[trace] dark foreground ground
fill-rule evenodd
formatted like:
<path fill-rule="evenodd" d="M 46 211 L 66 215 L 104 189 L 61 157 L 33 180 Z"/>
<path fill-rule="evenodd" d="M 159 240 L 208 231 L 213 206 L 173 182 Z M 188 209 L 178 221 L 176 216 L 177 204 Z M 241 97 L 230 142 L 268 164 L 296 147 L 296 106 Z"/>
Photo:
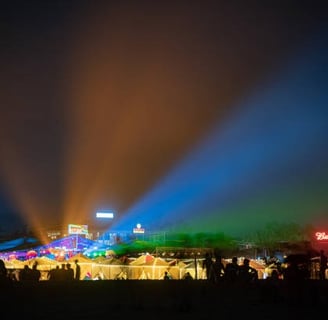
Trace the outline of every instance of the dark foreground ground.
<path fill-rule="evenodd" d="M 277 283 L 270 283 L 266 280 L 259 280 L 258 283 L 246 286 L 242 285 L 212 284 L 202 280 L 193 281 L 173 280 L 166 281 L 160 280 L 108 280 L 104 281 L 79 281 L 60 283 L 45 281 L 33 284 L 15 283 L 12 288 L 1 288 L 1 319 L 22 317 L 30 319 L 117 319 L 121 318 L 164 319 L 208 319 L 212 318 L 237 319 L 245 318 L 250 319 L 314 319 L 319 316 L 327 318 L 328 314 L 328 281 L 311 280 L 301 284 L 287 285 L 281 280 Z"/>

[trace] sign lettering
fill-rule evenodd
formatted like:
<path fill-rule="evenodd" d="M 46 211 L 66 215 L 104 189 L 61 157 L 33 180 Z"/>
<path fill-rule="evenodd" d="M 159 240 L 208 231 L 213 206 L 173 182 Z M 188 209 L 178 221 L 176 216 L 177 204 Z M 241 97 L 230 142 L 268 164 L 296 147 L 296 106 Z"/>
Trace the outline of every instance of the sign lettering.
<path fill-rule="evenodd" d="M 315 233 L 316 239 L 316 240 L 320 241 L 327 240 L 328 242 L 328 234 L 327 234 L 324 232 L 317 232 Z"/>

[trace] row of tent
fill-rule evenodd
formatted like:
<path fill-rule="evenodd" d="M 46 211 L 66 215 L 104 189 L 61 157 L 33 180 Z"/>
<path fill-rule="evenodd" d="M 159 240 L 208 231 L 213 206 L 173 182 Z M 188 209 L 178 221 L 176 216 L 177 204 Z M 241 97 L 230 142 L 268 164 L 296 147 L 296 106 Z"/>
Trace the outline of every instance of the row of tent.
<path fill-rule="evenodd" d="M 37 262 L 38 268 L 41 272 L 42 280 L 49 280 L 49 271 L 57 267 L 60 268 L 62 264 L 70 263 L 74 271 L 76 267 L 75 262 L 77 260 L 81 270 L 81 280 L 147 280 L 158 280 L 163 279 L 166 271 L 171 278 L 176 280 L 183 279 L 187 271 L 195 279 L 206 279 L 206 272 L 202 265 L 203 259 L 194 260 L 192 259 L 182 261 L 176 259 L 168 260 L 148 254 L 143 254 L 136 258 L 131 258 L 124 261 L 114 257 L 109 258 L 101 257 L 91 259 L 81 254 L 77 254 L 64 262 L 59 262 L 44 256 L 42 257 L 36 257 L 26 261 L 22 261 L 14 259 L 5 262 L 7 269 L 16 272 L 24 268 L 25 264 L 31 267 Z M 259 277 L 263 278 L 263 267 L 260 265 L 253 265 L 257 262 L 252 261 L 253 267 L 256 267 L 259 272 Z M 20 277 L 16 274 L 17 279 Z"/>
<path fill-rule="evenodd" d="M 7 268 L 13 272 L 18 272 L 27 264 L 31 269 L 35 262 L 42 275 L 42 280 L 47 280 L 50 270 L 70 262 L 72 268 L 75 269 L 75 261 L 77 260 L 81 268 L 81 280 L 114 279 L 161 279 L 164 275 L 165 271 L 169 272 L 173 278 L 178 279 L 182 276 L 182 270 L 188 264 L 180 262 L 179 265 L 154 256 L 150 254 L 143 254 L 136 258 L 129 258 L 121 259 L 117 258 L 116 252 L 121 250 L 119 245 L 109 247 L 97 241 L 94 241 L 78 235 L 73 235 L 49 242 L 49 244 L 31 247 L 27 244 L 35 244 L 36 241 L 22 239 L 8 243 L 3 243 L 1 249 L 5 248 L 8 249 L 10 245 L 26 246 L 28 249 L 20 250 L 10 250 L 0 251 L 0 258 L 4 260 Z M 64 249 L 68 253 L 63 259 L 59 259 L 53 253 Z M 86 255 L 96 250 L 106 252 L 107 256 L 101 255 L 95 257 Z"/>
<path fill-rule="evenodd" d="M 48 280 L 49 275 L 49 271 L 57 267 L 60 268 L 64 264 L 70 263 L 74 271 L 76 267 L 75 261 L 77 261 L 81 269 L 81 280 L 107 280 L 148 279 L 163 279 L 165 272 L 168 272 L 173 279 L 181 279 L 186 272 L 190 272 L 194 274 L 194 266 L 193 262 L 181 262 L 177 263 L 173 260 L 169 262 L 161 258 L 148 254 L 144 254 L 136 258 L 124 262 L 120 259 L 113 257 L 109 258 L 99 257 L 95 259 L 91 259 L 81 254 L 77 254 L 64 262 L 59 262 L 45 256 L 37 257 L 24 261 L 14 259 L 5 261 L 6 268 L 14 272 L 18 272 L 23 269 L 26 264 L 31 268 L 37 262 L 37 267 L 41 272 L 42 277 L 41 280 Z M 18 273 L 14 276 L 19 279 Z"/>
<path fill-rule="evenodd" d="M 73 235 L 50 242 L 49 244 L 37 246 L 23 250 L 17 250 L 0 252 L 0 258 L 4 260 L 6 265 L 9 270 L 21 270 L 26 264 L 31 268 L 35 262 L 42 273 L 43 280 L 47 279 L 49 271 L 65 263 L 70 263 L 74 270 L 75 267 L 75 260 L 77 260 L 81 267 L 81 279 L 161 279 L 167 271 L 173 279 L 181 279 L 187 271 L 198 279 L 204 279 L 205 275 L 202 266 L 202 260 L 200 256 L 198 259 L 166 259 L 150 254 L 142 254 L 134 258 L 118 254 L 123 249 L 118 245 L 109 247 L 97 241 L 91 240 L 79 235 Z M 60 259 L 54 255 L 55 250 L 59 251 L 64 249 L 68 254 Z M 89 254 L 96 250 L 106 252 L 106 255 L 93 256 Z M 258 264 L 253 266 L 260 271 L 260 278 L 262 266 Z M 130 244 L 125 244 L 122 246 L 127 246 Z M 116 257 L 121 255 L 121 259 Z"/>
<path fill-rule="evenodd" d="M 60 262 L 45 256 L 32 258 L 24 261 L 16 259 L 6 260 L 5 263 L 7 267 L 12 268 L 21 268 L 27 265 L 31 267 L 36 263 L 40 269 L 48 269 L 68 263 L 72 264 L 76 261 L 80 264 L 97 264 L 104 265 L 141 266 L 169 266 L 175 264 L 175 261 L 169 262 L 159 257 L 154 256 L 149 254 L 144 254 L 134 259 L 129 259 L 128 261 L 124 262 L 120 259 L 113 257 L 107 258 L 103 257 L 99 257 L 94 259 L 87 257 L 82 254 L 77 254 L 64 261 Z M 184 264 L 180 264 L 180 266 L 187 264 L 185 262 Z"/>

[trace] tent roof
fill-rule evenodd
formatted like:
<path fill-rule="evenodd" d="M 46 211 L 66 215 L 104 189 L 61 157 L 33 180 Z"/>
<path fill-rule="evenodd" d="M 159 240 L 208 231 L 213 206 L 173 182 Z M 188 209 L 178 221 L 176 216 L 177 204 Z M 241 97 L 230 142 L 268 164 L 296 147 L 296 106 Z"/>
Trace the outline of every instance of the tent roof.
<path fill-rule="evenodd" d="M 123 263 L 120 259 L 114 258 L 107 258 L 103 257 L 102 259 L 95 259 L 95 262 L 99 263 L 97 264 L 113 265 L 122 265 Z"/>
<path fill-rule="evenodd" d="M 130 261 L 130 265 L 138 265 L 136 266 L 144 265 L 148 265 L 155 266 L 153 265 L 162 266 L 167 266 L 170 264 L 161 258 L 157 257 L 155 257 L 149 254 L 146 254 L 139 257 L 135 260 L 131 262 Z"/>
<path fill-rule="evenodd" d="M 35 262 L 39 265 L 57 265 L 58 263 L 58 262 L 52 259 L 45 256 L 41 256 L 43 257 L 37 257 L 26 261 L 30 266 L 34 264 Z"/>
<path fill-rule="evenodd" d="M 71 257 L 66 261 L 69 262 L 75 262 L 75 260 L 78 260 L 78 263 L 87 263 L 94 262 L 93 260 L 84 255 L 80 253 L 77 254 Z"/>
<path fill-rule="evenodd" d="M 16 259 L 12 259 L 8 261 L 5 260 L 5 264 L 7 268 L 19 268 L 23 267 L 26 263 L 27 262 Z"/>
<path fill-rule="evenodd" d="M 169 264 L 168 262 L 163 259 L 159 257 L 156 257 L 153 262 L 153 265 L 162 266 L 168 266 Z"/>
<path fill-rule="evenodd" d="M 152 265 L 155 258 L 155 257 L 149 254 L 145 254 L 138 257 L 138 258 L 131 262 L 130 261 L 130 265 Z"/>

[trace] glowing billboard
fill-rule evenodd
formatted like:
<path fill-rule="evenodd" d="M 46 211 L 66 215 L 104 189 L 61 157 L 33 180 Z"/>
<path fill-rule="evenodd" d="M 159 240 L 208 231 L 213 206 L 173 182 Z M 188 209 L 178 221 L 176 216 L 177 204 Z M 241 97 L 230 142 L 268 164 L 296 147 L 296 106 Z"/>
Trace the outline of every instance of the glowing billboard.
<path fill-rule="evenodd" d="M 97 212 L 96 215 L 97 218 L 105 218 L 112 219 L 114 216 L 114 214 L 110 212 Z"/>
<path fill-rule="evenodd" d="M 88 227 L 89 226 L 85 225 L 69 224 L 68 227 L 68 234 L 82 234 L 87 235 L 88 233 Z"/>
<path fill-rule="evenodd" d="M 315 235 L 315 239 L 320 242 L 328 242 L 328 234 L 325 232 L 316 232 Z"/>

